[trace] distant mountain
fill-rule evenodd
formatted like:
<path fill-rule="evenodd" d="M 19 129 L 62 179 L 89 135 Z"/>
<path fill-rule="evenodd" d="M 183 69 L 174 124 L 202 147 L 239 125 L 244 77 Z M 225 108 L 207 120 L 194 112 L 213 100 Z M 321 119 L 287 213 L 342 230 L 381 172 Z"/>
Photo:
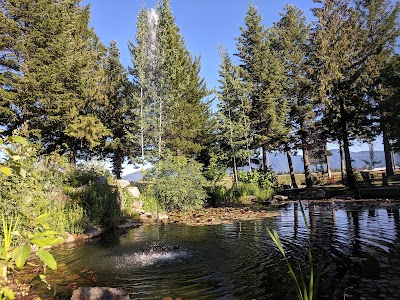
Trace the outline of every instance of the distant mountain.
<path fill-rule="evenodd" d="M 143 175 L 141 171 L 139 170 L 140 171 L 136 171 L 132 173 L 128 174 L 124 176 L 123 175 L 123 179 L 130 181 L 139 181 L 143 179 Z"/>
<path fill-rule="evenodd" d="M 270 163 L 272 168 L 278 173 L 284 172 L 288 174 L 289 169 L 286 155 L 281 153 L 270 153 Z M 351 152 L 352 166 L 357 169 L 362 169 L 367 168 L 366 164 L 363 160 L 369 161 L 369 151 L 362 151 L 358 152 Z M 338 149 L 332 149 L 334 150 L 329 150 L 332 154 L 329 159 L 331 165 L 331 169 L 340 169 L 340 154 Z M 300 172 L 304 172 L 302 156 L 298 155 L 294 156 L 293 154 L 292 158 L 293 164 L 295 171 Z M 385 167 L 385 157 L 383 151 L 374 151 L 375 161 L 380 162 L 375 165 L 375 167 Z M 400 154 L 395 155 L 396 162 L 400 162 Z M 315 165 L 311 167 L 315 170 Z M 324 165 L 325 170 L 327 165 Z"/>
<path fill-rule="evenodd" d="M 289 169 L 286 155 L 281 153 L 270 153 L 269 158 L 271 167 L 278 173 L 288 173 Z M 369 151 L 362 151 L 358 152 L 351 152 L 352 166 L 357 169 L 363 169 L 367 168 L 366 164 L 363 160 L 369 161 Z M 331 170 L 335 169 L 340 170 L 340 154 L 338 149 L 328 150 L 333 154 L 329 158 L 331 166 Z M 293 155 L 292 159 L 295 172 L 304 172 L 302 157 L 301 155 Z M 139 181 L 143 179 L 143 175 L 140 170 L 126 175 L 122 178 L 131 181 Z M 379 162 L 375 167 L 385 167 L 385 159 L 383 151 L 374 151 L 375 160 Z M 398 165 L 400 161 L 400 155 L 396 153 L 395 158 Z M 316 170 L 316 166 L 311 166 L 312 170 Z M 326 170 L 326 165 L 324 165 L 324 170 Z"/>

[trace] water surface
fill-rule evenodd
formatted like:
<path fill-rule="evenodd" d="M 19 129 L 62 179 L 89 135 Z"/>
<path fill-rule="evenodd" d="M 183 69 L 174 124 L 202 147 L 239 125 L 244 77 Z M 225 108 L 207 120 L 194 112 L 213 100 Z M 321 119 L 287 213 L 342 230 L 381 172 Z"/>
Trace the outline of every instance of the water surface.
<path fill-rule="evenodd" d="M 131 299 L 161 299 L 165 297 L 180 297 L 185 300 L 190 299 L 296 299 L 292 282 L 280 253 L 271 241 L 266 228 L 277 230 L 292 263 L 307 268 L 307 247 L 310 240 L 313 247 L 314 259 L 323 256 L 323 271 L 319 299 L 344 299 L 346 293 L 346 299 L 400 299 L 400 222 L 398 205 L 379 206 L 352 204 L 319 204 L 305 204 L 307 219 L 310 225 L 310 235 L 308 235 L 298 204 L 292 204 L 286 208 L 280 210 L 280 215 L 268 219 L 230 224 L 194 227 L 174 224 L 164 225 L 148 225 L 119 234 L 109 234 L 96 241 L 75 246 L 64 246 L 56 250 L 55 256 L 58 261 L 66 264 L 72 272 L 79 272 L 83 269 L 91 271 L 96 282 L 79 282 L 80 285 L 123 287 L 129 294 Z M 151 251 L 153 243 L 159 241 L 168 248 L 164 251 Z M 64 299 L 68 299 L 71 295 L 63 294 Z"/>

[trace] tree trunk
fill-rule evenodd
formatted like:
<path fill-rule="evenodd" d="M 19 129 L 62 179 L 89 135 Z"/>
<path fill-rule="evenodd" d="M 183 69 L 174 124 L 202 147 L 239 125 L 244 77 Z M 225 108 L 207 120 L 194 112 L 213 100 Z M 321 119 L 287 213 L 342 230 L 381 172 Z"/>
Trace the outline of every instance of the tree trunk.
<path fill-rule="evenodd" d="M 341 140 L 339 140 L 339 147 L 340 159 L 341 175 L 341 179 L 343 184 L 344 184 L 345 178 L 345 168 L 344 157 L 343 148 L 343 144 Z"/>
<path fill-rule="evenodd" d="M 328 147 L 326 143 L 325 146 L 325 159 L 327 166 L 327 171 L 328 179 L 331 179 L 332 177 L 331 168 L 328 152 Z"/>
<path fill-rule="evenodd" d="M 248 159 L 248 163 L 249 171 L 250 175 L 252 172 L 251 159 L 251 155 L 249 151 L 249 146 L 247 143 L 246 148 L 249 154 Z"/>
<path fill-rule="evenodd" d="M 233 186 L 237 188 L 238 186 L 238 182 L 237 171 L 236 158 L 234 154 L 233 159 L 233 171 L 234 179 Z"/>
<path fill-rule="evenodd" d="M 262 145 L 262 170 L 265 171 L 266 171 L 267 167 L 267 149 L 266 145 Z"/>
<path fill-rule="evenodd" d="M 159 105 L 159 129 L 158 136 L 158 146 L 159 158 L 161 157 L 162 143 L 162 102 L 160 98 Z"/>
<path fill-rule="evenodd" d="M 70 155 L 69 158 L 70 165 L 75 169 L 76 168 L 77 158 L 77 150 L 75 149 L 71 149 Z"/>
<path fill-rule="evenodd" d="M 291 157 L 291 154 L 289 149 L 287 147 L 285 150 L 287 157 L 289 168 L 291 180 L 293 188 L 298 188 L 298 187 L 295 176 L 293 164 Z"/>
<path fill-rule="evenodd" d="M 141 148 L 142 166 L 142 170 L 143 172 L 144 162 L 144 127 L 144 123 L 143 100 L 143 88 L 141 88 L 141 94 L 140 115 L 141 137 Z"/>
<path fill-rule="evenodd" d="M 306 187 L 308 188 L 312 187 L 312 181 L 310 169 L 309 155 L 308 150 L 308 143 L 307 143 L 305 134 L 303 131 L 302 136 L 302 143 L 303 157 L 303 161 L 305 177 Z"/>
<path fill-rule="evenodd" d="M 340 122 L 343 145 L 344 154 L 346 170 L 346 185 L 350 190 L 354 190 L 356 186 L 355 176 L 353 171 L 349 147 L 349 139 L 347 127 L 347 119 L 346 112 L 343 99 L 340 99 Z"/>
<path fill-rule="evenodd" d="M 385 159 L 386 173 L 389 177 L 390 176 L 394 175 L 394 171 L 392 161 L 391 149 L 389 141 L 387 134 L 387 128 L 386 124 L 384 120 L 382 120 L 381 127 L 382 132 L 383 136 L 383 140 Z"/>

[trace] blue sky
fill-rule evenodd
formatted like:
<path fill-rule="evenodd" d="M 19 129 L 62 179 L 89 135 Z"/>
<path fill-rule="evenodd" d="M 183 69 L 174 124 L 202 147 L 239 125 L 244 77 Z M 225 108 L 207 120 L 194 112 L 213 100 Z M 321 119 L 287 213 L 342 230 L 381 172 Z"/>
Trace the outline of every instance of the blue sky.
<path fill-rule="evenodd" d="M 171 8 L 176 19 L 176 23 L 179 27 L 186 43 L 187 48 L 193 56 L 201 56 L 201 74 L 205 79 L 209 88 L 218 85 L 218 73 L 220 61 L 217 44 L 221 43 L 232 55 L 236 50 L 234 38 L 240 35 L 239 27 L 244 24 L 244 20 L 248 7 L 248 2 L 244 0 L 171 0 Z M 84 0 L 82 4 L 90 4 L 91 10 L 91 24 L 103 43 L 108 46 L 112 39 L 116 41 L 121 53 L 121 61 L 125 67 L 131 65 L 130 56 L 127 45 L 129 40 L 133 41 L 136 30 L 137 16 L 142 6 L 149 8 L 155 5 L 156 1 L 128 0 L 118 0 L 114 1 L 102 0 Z M 263 17 L 263 23 L 267 28 L 279 19 L 279 11 L 283 11 L 286 1 L 280 1 L 265 0 L 257 1 L 253 0 L 252 3 L 258 7 L 260 13 Z M 289 2 L 298 6 L 311 18 L 310 8 L 316 5 L 310 0 L 299 0 Z"/>
<path fill-rule="evenodd" d="M 249 2 L 245 0 L 171 0 L 171 8 L 177 24 L 186 43 L 186 47 L 193 56 L 201 56 L 201 75 L 205 78 L 208 88 L 218 86 L 218 75 L 220 60 L 218 50 L 218 43 L 227 49 L 231 55 L 236 52 L 235 37 L 241 36 L 239 27 L 243 25 Z M 158 1 L 154 0 L 145 1 L 139 0 L 118 0 L 114 1 L 104 0 L 83 0 L 82 5 L 90 4 L 91 10 L 91 25 L 106 47 L 112 40 L 116 41 L 121 54 L 121 62 L 126 68 L 131 65 L 130 55 L 128 49 L 128 41 L 133 41 L 136 30 L 137 15 L 142 7 L 151 8 Z M 293 4 L 303 10 L 308 20 L 311 21 L 313 17 L 310 9 L 316 5 L 310 0 L 275 1 L 271 0 L 253 0 L 251 3 L 258 7 L 259 13 L 263 18 L 262 22 L 265 27 L 269 27 L 280 18 L 279 14 L 287 3 Z M 369 146 L 357 143 L 350 149 L 354 151 L 367 150 Z M 382 143 L 379 139 L 375 144 L 375 150 L 383 150 Z M 329 148 L 338 148 L 338 145 L 331 144 Z"/>

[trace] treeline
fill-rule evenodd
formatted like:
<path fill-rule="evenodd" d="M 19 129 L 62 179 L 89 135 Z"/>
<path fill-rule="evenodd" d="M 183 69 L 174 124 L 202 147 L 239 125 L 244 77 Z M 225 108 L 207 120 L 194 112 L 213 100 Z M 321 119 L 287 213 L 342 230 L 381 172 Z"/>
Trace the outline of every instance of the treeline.
<path fill-rule="evenodd" d="M 327 142 L 338 142 L 343 149 L 347 174 L 346 183 L 351 188 L 355 188 L 355 178 L 352 166 L 349 147 L 354 141 L 371 142 L 378 135 L 383 134 L 388 174 L 394 174 L 389 151 L 394 148 L 399 149 L 399 55 L 395 53 L 395 43 L 399 33 L 398 21 L 399 3 L 393 4 L 389 1 L 368 1 L 327 0 L 315 2 L 317 7 L 312 10 L 315 18 L 314 22 L 308 23 L 302 11 L 293 5 L 286 5 L 279 21 L 266 29 L 261 23 L 262 18 L 254 5 L 250 4 L 240 36 L 236 38 L 236 65 L 226 50 L 221 49 L 221 58 L 218 121 L 219 145 L 222 152 L 228 153 L 234 168 L 247 164 L 250 170 L 255 150 L 262 148 L 262 167 L 266 168 L 267 152 L 272 150 L 286 152 L 292 175 L 292 183 L 296 186 L 290 153 L 297 149 L 302 149 L 306 186 L 312 186 L 309 152 L 318 149 L 323 153 Z"/>
<path fill-rule="evenodd" d="M 231 166 L 237 182 L 237 168 L 257 161 L 261 149 L 263 170 L 267 169 L 267 152 L 274 150 L 287 152 L 289 165 L 291 151 L 302 148 L 307 186 L 312 185 L 307 151 L 319 148 L 327 142 L 338 142 L 343 146 L 349 187 L 354 187 L 355 181 L 348 147 L 356 140 L 370 141 L 382 133 L 387 157 L 388 175 L 392 171 L 389 150 L 400 148 L 399 131 L 399 57 L 394 48 L 399 32 L 398 23 L 399 3 L 392 4 L 390 0 L 335 0 L 315 1 L 314 22 L 309 23 L 301 10 L 292 5 L 287 5 L 279 21 L 265 29 L 256 7 L 250 4 L 240 36 L 236 38 L 237 50 L 233 58 L 221 45 L 220 85 L 217 89 L 218 109 L 214 114 L 210 110 L 211 91 L 200 76 L 200 58 L 192 57 L 176 24 L 168 0 L 163 0 L 150 10 L 143 8 L 138 16 L 136 33 L 129 45 L 132 63 L 128 71 L 120 63 L 118 49 L 114 41 L 107 49 L 89 26 L 90 11 L 77 0 L 23 0 L 19 1 L 1 0 L 0 82 L 1 86 L 0 109 L 0 124 L 4 136 L 15 134 L 26 135 L 31 141 L 41 144 L 44 154 L 55 152 L 69 156 L 71 162 L 97 157 L 111 159 L 115 176 L 120 177 L 123 163 L 127 160 L 133 163 L 156 163 L 164 158 L 182 156 L 203 163 L 206 177 L 213 180 Z"/>

